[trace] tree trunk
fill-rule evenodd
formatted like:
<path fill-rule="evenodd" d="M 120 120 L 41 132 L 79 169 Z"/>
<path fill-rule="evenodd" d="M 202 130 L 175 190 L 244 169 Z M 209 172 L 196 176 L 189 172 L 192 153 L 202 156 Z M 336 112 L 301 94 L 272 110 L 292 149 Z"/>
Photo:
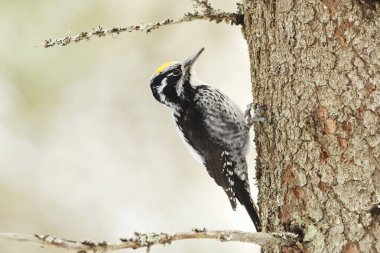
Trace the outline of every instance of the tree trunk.
<path fill-rule="evenodd" d="M 380 198 L 380 1 L 338 0 L 319 1 L 315 0 L 281 0 L 275 1 L 253 0 L 244 2 L 244 35 L 247 41 L 250 55 L 253 99 L 257 104 L 268 105 L 267 115 L 271 122 L 267 124 L 258 123 L 255 127 L 255 139 L 257 151 L 257 174 L 260 212 L 264 230 L 269 232 L 290 231 L 303 235 L 303 244 L 290 247 L 264 247 L 262 252 L 380 252 L 380 223 L 379 212 L 375 205 Z"/>

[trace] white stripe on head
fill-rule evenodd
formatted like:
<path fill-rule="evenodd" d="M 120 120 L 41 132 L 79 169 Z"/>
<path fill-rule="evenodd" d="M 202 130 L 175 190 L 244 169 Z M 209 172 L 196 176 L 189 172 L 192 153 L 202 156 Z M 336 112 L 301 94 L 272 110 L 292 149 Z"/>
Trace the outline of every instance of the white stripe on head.
<path fill-rule="evenodd" d="M 162 102 L 163 103 L 171 108 L 172 108 L 174 114 L 178 114 L 179 108 L 178 106 L 168 100 L 167 100 L 166 96 L 163 91 L 168 84 L 167 81 L 167 77 L 165 77 L 162 81 L 160 86 L 158 88 L 157 86 L 157 91 L 160 97 L 160 99 Z"/>
<path fill-rule="evenodd" d="M 157 87 L 157 91 L 159 94 L 164 96 L 163 94 L 163 90 L 167 85 L 167 77 L 166 77 L 161 81 L 161 85 Z"/>

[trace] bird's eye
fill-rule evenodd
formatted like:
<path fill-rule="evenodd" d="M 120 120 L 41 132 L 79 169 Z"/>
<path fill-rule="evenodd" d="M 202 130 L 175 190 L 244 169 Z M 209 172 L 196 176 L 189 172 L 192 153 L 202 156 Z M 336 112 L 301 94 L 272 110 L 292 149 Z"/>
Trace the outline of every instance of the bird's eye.
<path fill-rule="evenodd" d="M 172 72 L 173 76 L 179 76 L 181 73 L 181 71 L 177 69 L 176 69 Z"/>

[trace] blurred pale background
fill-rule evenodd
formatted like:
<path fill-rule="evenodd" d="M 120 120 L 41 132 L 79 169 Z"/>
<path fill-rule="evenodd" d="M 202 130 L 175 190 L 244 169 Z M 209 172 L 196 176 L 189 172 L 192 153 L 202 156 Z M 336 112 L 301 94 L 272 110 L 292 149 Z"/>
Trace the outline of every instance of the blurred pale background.
<path fill-rule="evenodd" d="M 0 232 L 10 232 L 50 234 L 70 239 L 115 240 L 121 236 L 131 235 L 135 231 L 168 232 L 187 231 L 193 228 L 255 230 L 248 215 L 240 205 L 236 213 L 232 210 L 225 194 L 209 177 L 205 169 L 194 160 L 178 136 L 168 109 L 154 100 L 149 87 L 149 80 L 154 70 L 164 61 L 185 59 L 203 46 L 207 49 L 196 64 L 197 76 L 227 94 L 243 108 L 251 98 L 247 49 L 239 27 L 201 21 L 166 27 L 149 34 L 139 33 L 120 34 L 117 38 L 101 38 L 68 46 L 46 49 L 37 46 L 47 39 L 90 30 L 100 24 L 106 27 L 156 21 L 171 17 L 178 17 L 191 9 L 191 1 L 160 0 L 98 0 L 62 1 L 54 0 L 14 1 L 0 0 Z M 258 249 L 251 245 L 239 243 L 222 243 L 204 240 L 176 242 L 169 246 L 152 247 L 152 252 L 253 252 Z M 64 252 L 60 250 L 41 249 L 32 245 L 10 242 L 0 242 L 0 252 Z M 235 1 L 215 2 L 214 7 L 234 11 Z M 253 156 L 252 151 L 249 156 L 251 177 Z"/>

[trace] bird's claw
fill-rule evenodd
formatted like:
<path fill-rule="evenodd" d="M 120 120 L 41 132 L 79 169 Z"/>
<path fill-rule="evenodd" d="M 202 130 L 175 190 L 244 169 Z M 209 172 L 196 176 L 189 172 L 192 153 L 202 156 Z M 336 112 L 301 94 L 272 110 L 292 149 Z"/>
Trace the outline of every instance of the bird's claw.
<path fill-rule="evenodd" d="M 253 104 L 251 103 L 249 104 L 248 104 L 244 114 L 246 123 L 249 127 L 253 125 L 253 123 L 258 122 L 264 123 L 266 120 L 262 113 L 266 110 L 267 110 L 267 105 L 263 104 L 262 105 L 258 105 L 254 111 L 254 115 L 252 116 L 251 112 L 253 108 Z"/>

